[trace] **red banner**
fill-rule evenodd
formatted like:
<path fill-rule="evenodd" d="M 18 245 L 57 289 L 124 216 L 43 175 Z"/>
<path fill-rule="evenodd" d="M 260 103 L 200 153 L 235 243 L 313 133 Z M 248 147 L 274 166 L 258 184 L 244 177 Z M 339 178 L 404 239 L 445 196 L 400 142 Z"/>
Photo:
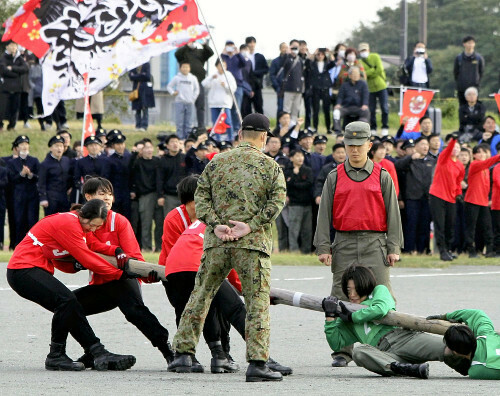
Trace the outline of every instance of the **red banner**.
<path fill-rule="evenodd" d="M 402 113 L 400 121 L 407 117 L 407 120 L 404 129 L 405 132 L 419 132 L 420 130 L 419 120 L 425 113 L 434 95 L 434 91 L 422 91 L 409 89 L 404 92 L 404 95 Z"/>
<path fill-rule="evenodd" d="M 498 93 L 494 95 L 499 111 L 500 113 L 500 93 Z"/>

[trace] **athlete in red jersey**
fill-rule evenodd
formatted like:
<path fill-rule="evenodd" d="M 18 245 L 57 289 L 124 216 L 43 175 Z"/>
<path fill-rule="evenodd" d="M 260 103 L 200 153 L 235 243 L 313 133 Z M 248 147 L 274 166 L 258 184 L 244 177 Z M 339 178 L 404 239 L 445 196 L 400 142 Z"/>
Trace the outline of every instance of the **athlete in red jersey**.
<path fill-rule="evenodd" d="M 168 362 L 174 357 L 168 339 L 169 334 L 166 328 L 162 326 L 156 317 L 144 304 L 138 279 L 113 279 L 94 272 L 92 276 L 91 284 L 82 288 L 75 290 L 74 293 L 82 306 L 86 316 L 109 311 L 118 307 L 128 321 L 135 325 L 151 342 L 153 346 L 157 347 Z M 113 199 L 113 188 L 111 183 L 106 179 L 99 177 L 87 179 L 82 188 L 82 192 L 87 200 L 96 199 L 104 201 L 108 210 L 106 220 L 101 228 L 86 234 L 87 244 L 91 250 L 108 255 L 125 255 L 125 261 L 129 256 L 144 261 L 143 257 L 129 221 L 123 216 L 111 210 Z M 84 363 L 86 367 L 92 367 L 92 361 L 86 353 L 78 360 Z M 150 273 L 149 281 L 158 281 L 157 273 Z"/>
<path fill-rule="evenodd" d="M 53 313 L 50 352 L 45 361 L 45 369 L 52 370 L 79 371 L 85 368 L 82 363 L 72 361 L 65 353 L 66 340 L 69 332 L 79 342 L 97 370 L 125 370 L 135 365 L 135 357 L 128 355 L 117 355 L 109 353 L 96 337 L 85 316 L 84 310 L 72 292 L 61 282 L 53 276 L 56 259 L 72 256 L 77 260 L 78 264 L 71 264 L 71 267 L 81 265 L 97 273 L 117 280 L 127 276 L 124 272 L 113 267 L 103 259 L 88 249 L 85 240 L 85 233 L 96 230 L 102 226 L 107 214 L 106 204 L 98 200 L 89 200 L 81 209 L 67 213 L 61 213 L 46 217 L 33 226 L 15 250 L 7 267 L 7 278 L 10 285 L 19 295 L 40 305 Z M 64 264 L 65 269 L 75 272 L 73 268 L 69 269 L 69 264 Z"/>
<path fill-rule="evenodd" d="M 439 155 L 435 169 L 432 183 L 429 192 L 430 196 L 429 201 L 432 219 L 434 223 L 434 233 L 440 254 L 440 259 L 444 261 L 452 261 L 456 256 L 451 255 L 451 247 L 454 235 L 456 211 L 456 201 L 457 197 L 462 195 L 462 190 L 461 183 L 465 175 L 465 169 L 462 163 L 457 159 L 460 152 L 460 146 L 455 137 L 449 141 L 448 145 Z"/>
<path fill-rule="evenodd" d="M 491 214 L 488 206 L 489 202 L 488 197 L 490 189 L 490 177 L 489 168 L 496 164 L 500 159 L 500 153 L 486 160 L 489 150 L 489 145 L 479 144 L 473 148 L 473 155 L 474 159 L 469 166 L 468 181 L 468 188 L 464 199 L 465 203 L 464 206 L 466 226 L 466 247 L 469 253 L 469 258 L 477 257 L 477 251 L 474 245 L 476 230 L 476 226 L 480 226 L 486 248 L 486 257 L 493 257 L 497 254 L 493 251 L 493 244 Z"/>
<path fill-rule="evenodd" d="M 383 143 L 373 143 L 368 155 L 370 159 L 374 162 L 379 163 L 382 167 L 388 171 L 394 183 L 395 190 L 396 192 L 396 196 L 399 196 L 399 192 L 400 192 L 398 179 L 396 170 L 393 162 L 387 159 L 386 160 L 386 155 L 387 151 Z"/>
<path fill-rule="evenodd" d="M 496 252 L 496 256 L 500 258 L 500 165 L 496 165 L 493 169 L 492 176 L 492 180 L 491 213 L 493 222 L 494 240 L 494 247 Z"/>

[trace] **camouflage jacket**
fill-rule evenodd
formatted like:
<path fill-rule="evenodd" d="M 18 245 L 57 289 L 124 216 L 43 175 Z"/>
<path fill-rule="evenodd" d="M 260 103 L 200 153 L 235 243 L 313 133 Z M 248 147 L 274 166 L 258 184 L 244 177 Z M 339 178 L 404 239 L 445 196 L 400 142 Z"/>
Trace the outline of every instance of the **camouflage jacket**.
<path fill-rule="evenodd" d="M 272 247 L 272 223 L 280 213 L 284 205 L 286 196 L 286 185 L 282 170 L 276 162 L 249 143 L 243 141 L 237 148 L 225 153 L 217 154 L 207 165 L 198 182 L 198 186 L 195 195 L 196 216 L 207 225 L 204 243 L 204 249 L 215 247 L 241 248 L 262 251 L 270 256 Z M 224 242 L 215 236 L 213 229 L 218 225 L 230 225 L 229 220 L 241 221 L 247 223 L 251 229 L 250 233 L 237 241 Z"/>

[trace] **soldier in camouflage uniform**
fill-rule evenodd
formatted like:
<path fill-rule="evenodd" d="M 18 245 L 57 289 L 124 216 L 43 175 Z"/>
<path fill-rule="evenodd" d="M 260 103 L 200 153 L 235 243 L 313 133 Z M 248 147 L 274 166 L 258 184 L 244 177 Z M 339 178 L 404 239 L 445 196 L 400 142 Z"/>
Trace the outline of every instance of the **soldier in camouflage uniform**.
<path fill-rule="evenodd" d="M 281 373 L 270 371 L 266 364 L 269 356 L 270 323 L 269 306 L 272 237 L 271 226 L 284 206 L 286 195 L 286 185 L 282 171 L 278 164 L 262 152 L 269 129 L 269 120 L 265 116 L 255 113 L 244 118 L 239 135 L 241 144 L 231 151 L 219 154 L 209 163 L 199 179 L 195 196 L 196 212 L 199 219 L 207 224 L 202 262 L 196 278 L 195 287 L 185 308 L 173 343 L 177 358 L 169 366 L 168 371 L 190 372 L 192 361 L 210 304 L 220 285 L 233 267 L 241 279 L 243 293 L 247 307 L 246 327 L 247 359 L 250 363 L 246 375 L 246 381 L 278 381 L 282 379 Z"/>

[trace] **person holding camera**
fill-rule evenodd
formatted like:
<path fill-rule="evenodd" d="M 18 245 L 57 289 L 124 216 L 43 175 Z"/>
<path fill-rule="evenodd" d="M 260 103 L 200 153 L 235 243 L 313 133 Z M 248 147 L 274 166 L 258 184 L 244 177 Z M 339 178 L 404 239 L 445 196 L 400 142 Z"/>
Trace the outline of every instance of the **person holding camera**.
<path fill-rule="evenodd" d="M 422 42 L 417 42 L 415 46 L 413 56 L 409 57 L 405 60 L 404 66 L 408 73 L 409 78 L 408 85 L 413 87 L 428 88 L 430 87 L 429 80 L 429 75 L 432 73 L 433 69 L 432 63 L 427 54 L 425 44 Z"/>

